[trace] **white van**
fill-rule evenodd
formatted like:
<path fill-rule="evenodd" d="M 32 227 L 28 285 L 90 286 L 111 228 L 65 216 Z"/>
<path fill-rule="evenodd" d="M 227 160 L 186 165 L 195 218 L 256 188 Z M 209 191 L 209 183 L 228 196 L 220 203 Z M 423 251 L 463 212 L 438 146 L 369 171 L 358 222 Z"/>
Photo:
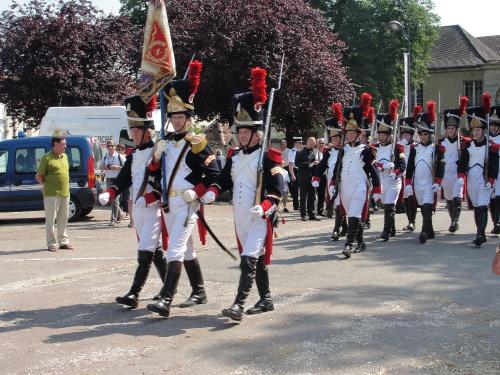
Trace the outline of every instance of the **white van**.
<path fill-rule="evenodd" d="M 78 135 L 91 136 L 98 139 L 103 149 L 105 150 L 107 141 L 112 138 L 116 143 L 122 143 L 128 146 L 134 146 L 127 134 L 128 124 L 126 111 L 124 106 L 83 106 L 79 107 L 49 107 L 41 122 L 39 133 L 40 136 L 52 136 L 56 130 L 63 132 L 69 135 Z M 153 113 L 153 119 L 156 131 L 160 132 L 160 111 L 158 110 Z"/>

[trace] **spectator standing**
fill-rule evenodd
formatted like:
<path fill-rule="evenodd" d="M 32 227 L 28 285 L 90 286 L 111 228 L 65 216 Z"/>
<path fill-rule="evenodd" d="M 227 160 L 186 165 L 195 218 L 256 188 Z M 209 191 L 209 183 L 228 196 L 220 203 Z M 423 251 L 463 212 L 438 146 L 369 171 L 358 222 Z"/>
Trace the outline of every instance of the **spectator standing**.
<path fill-rule="evenodd" d="M 316 167 L 319 163 L 317 154 L 316 143 L 316 139 L 313 137 L 309 137 L 306 146 L 299 152 L 297 154 L 295 158 L 295 164 L 298 168 L 298 177 L 300 193 L 300 213 L 302 221 L 306 221 L 306 210 L 310 220 L 321 221 L 315 214 L 315 189 L 311 183 Z"/>
<path fill-rule="evenodd" d="M 294 148 L 289 151 L 288 156 L 288 170 L 290 178 L 290 182 L 289 186 L 293 201 L 293 210 L 299 210 L 299 185 L 297 179 L 297 175 L 298 169 L 295 163 L 297 153 L 302 150 L 302 137 L 293 137 L 294 143 Z"/>
<path fill-rule="evenodd" d="M 120 194 L 119 203 L 121 211 L 125 214 L 123 218 L 125 220 L 130 220 L 129 209 L 130 190 L 126 189 Z M 122 157 L 124 161 L 126 158 L 126 153 L 125 155 L 126 148 L 124 144 L 119 144 L 116 146 L 116 150 L 121 157 Z"/>
<path fill-rule="evenodd" d="M 52 149 L 51 151 L 42 156 L 36 175 L 37 181 L 43 185 L 43 189 L 46 231 L 47 247 L 49 251 L 56 251 L 57 244 L 59 244 L 59 249 L 73 249 L 69 242 L 66 230 L 68 219 L 70 190 L 69 192 L 69 165 L 67 155 L 65 154 L 66 146 L 66 141 L 64 137 L 60 136 L 54 136 L 51 141 Z M 57 220 L 57 240 L 55 233 L 55 223 Z"/>
<path fill-rule="evenodd" d="M 323 211 L 325 204 L 325 199 L 327 182 L 326 171 L 320 178 L 319 186 L 317 190 L 317 212 L 318 216 L 325 216 Z M 324 153 L 326 149 L 325 139 L 319 137 L 316 152 L 316 158 L 320 163 Z"/>
<path fill-rule="evenodd" d="M 111 139 L 107 141 L 107 147 L 108 153 L 104 155 L 103 159 L 101 161 L 100 169 L 104 171 L 106 182 L 106 186 L 108 187 L 113 185 L 115 180 L 123 166 L 125 161 L 125 157 L 119 154 L 116 150 L 114 141 Z M 109 224 L 110 226 L 114 226 L 118 222 L 120 222 L 121 216 L 121 211 L 119 203 L 119 199 L 115 198 L 112 202 L 111 207 L 112 207 L 111 216 Z"/>

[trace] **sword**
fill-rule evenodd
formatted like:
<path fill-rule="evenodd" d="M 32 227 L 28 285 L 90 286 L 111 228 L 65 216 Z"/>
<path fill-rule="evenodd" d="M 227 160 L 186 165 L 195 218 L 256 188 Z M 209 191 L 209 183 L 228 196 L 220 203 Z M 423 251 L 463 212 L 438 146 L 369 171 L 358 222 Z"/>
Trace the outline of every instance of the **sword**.
<path fill-rule="evenodd" d="M 199 200 L 193 201 L 199 204 L 198 205 L 194 205 L 192 201 L 189 205 L 195 212 L 203 226 L 205 227 L 207 231 L 213 239 L 225 253 L 227 253 L 232 259 L 236 261 L 238 258 L 229 250 L 225 247 L 212 230 L 207 223 L 203 214 L 200 209 L 200 204 L 201 204 Z"/>

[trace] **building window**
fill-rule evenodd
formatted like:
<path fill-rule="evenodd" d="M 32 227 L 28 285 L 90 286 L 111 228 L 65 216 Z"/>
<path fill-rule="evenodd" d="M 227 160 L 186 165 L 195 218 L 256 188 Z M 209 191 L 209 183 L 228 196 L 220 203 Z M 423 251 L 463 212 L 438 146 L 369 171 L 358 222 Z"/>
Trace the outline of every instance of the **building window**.
<path fill-rule="evenodd" d="M 469 105 L 472 106 L 480 106 L 481 104 L 481 99 L 483 88 L 483 81 L 481 80 L 475 80 L 471 81 L 464 81 L 464 95 L 469 98 Z"/>

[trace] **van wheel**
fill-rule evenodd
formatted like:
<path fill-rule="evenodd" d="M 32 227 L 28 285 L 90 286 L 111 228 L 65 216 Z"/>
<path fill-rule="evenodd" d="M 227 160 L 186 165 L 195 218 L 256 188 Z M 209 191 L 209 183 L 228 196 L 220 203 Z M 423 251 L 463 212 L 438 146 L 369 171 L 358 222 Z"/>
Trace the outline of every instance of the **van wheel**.
<path fill-rule="evenodd" d="M 89 215 L 93 209 L 93 207 L 87 207 L 89 208 L 85 208 L 81 210 L 81 216 L 83 217 Z"/>
<path fill-rule="evenodd" d="M 77 198 L 71 195 L 70 197 L 69 208 L 68 220 L 71 221 L 75 221 L 81 217 L 82 213 L 82 211 L 80 203 Z"/>

